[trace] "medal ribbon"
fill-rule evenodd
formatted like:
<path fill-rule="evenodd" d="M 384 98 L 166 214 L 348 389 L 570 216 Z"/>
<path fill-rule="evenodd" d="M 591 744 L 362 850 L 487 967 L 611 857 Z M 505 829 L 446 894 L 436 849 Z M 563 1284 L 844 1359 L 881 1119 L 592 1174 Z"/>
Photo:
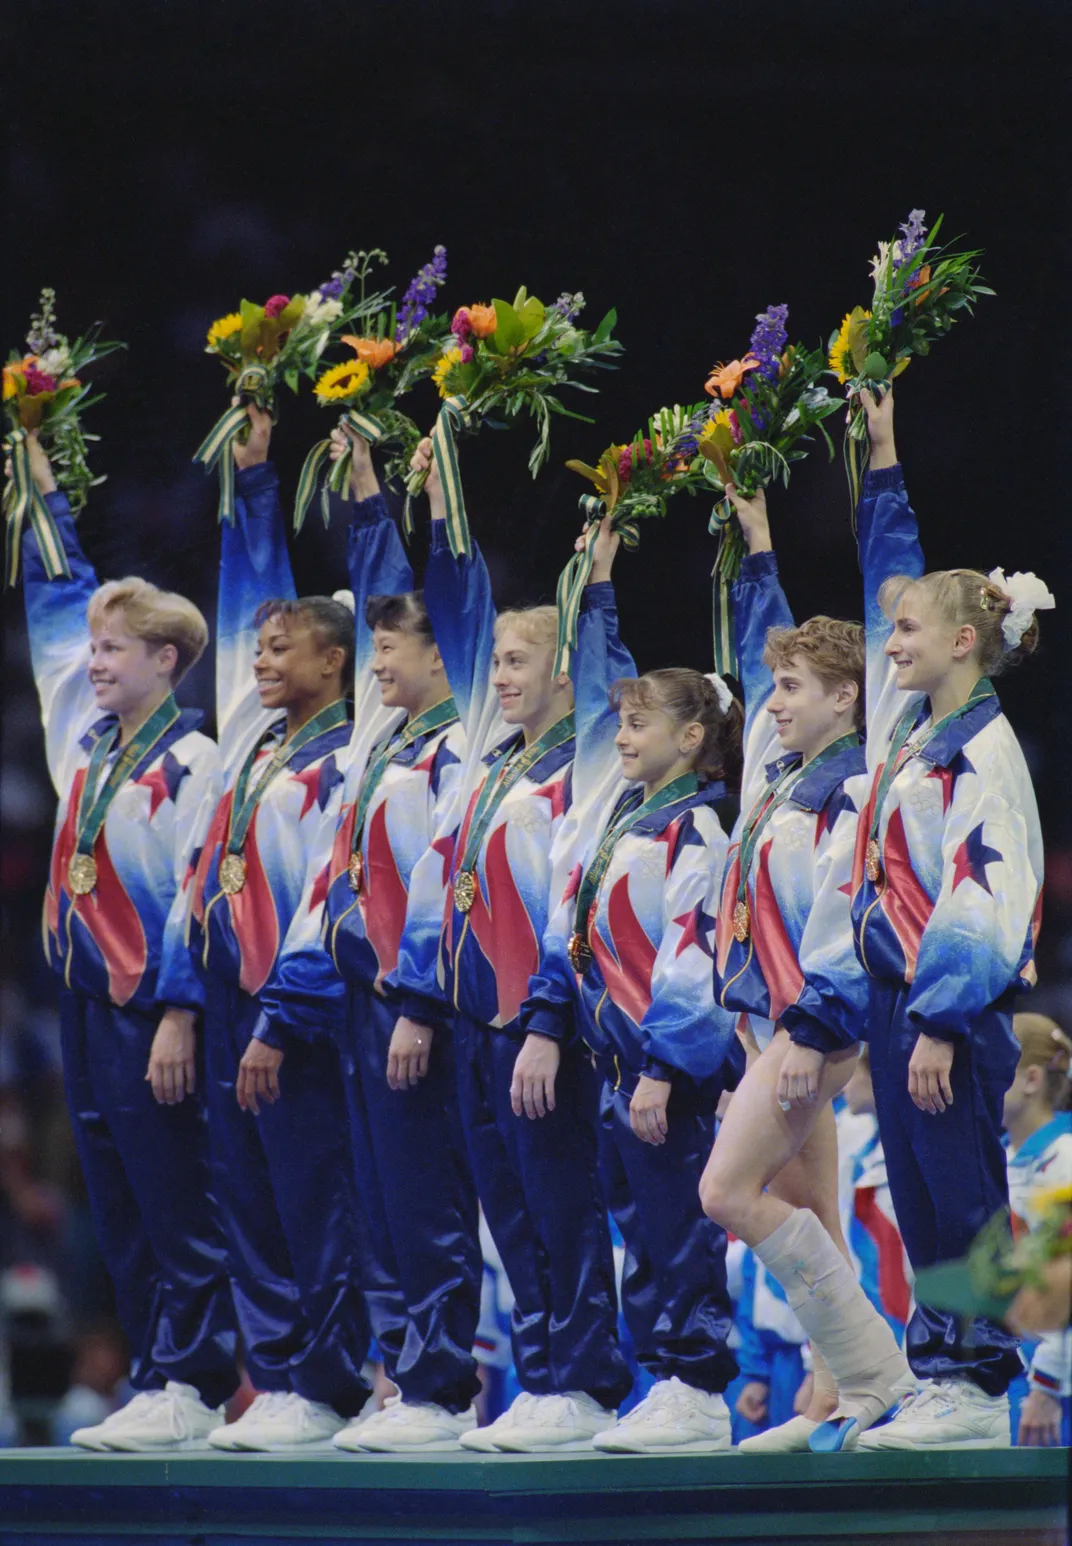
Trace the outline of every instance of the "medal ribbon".
<path fill-rule="evenodd" d="M 316 444 L 308 455 L 301 471 L 296 492 L 293 525 L 294 534 L 300 532 L 317 485 L 331 449 L 332 442 L 330 437 Z M 378 445 L 387 435 L 387 428 L 380 419 L 371 414 L 352 409 L 339 418 L 339 427 L 351 428 L 371 445 Z M 343 495 L 348 484 L 352 461 L 352 453 L 348 448 L 342 457 L 330 467 L 321 492 L 321 512 L 325 527 L 329 525 L 328 493 L 332 491 Z"/>
<path fill-rule="evenodd" d="M 829 760 L 843 750 L 859 744 L 859 736 L 853 731 L 836 740 L 807 762 L 787 770 L 777 782 L 757 802 L 743 826 L 739 848 L 739 883 L 737 895 L 737 902 L 747 901 L 747 881 L 753 860 L 766 826 L 778 809 L 787 802 L 793 790 L 805 772 Z"/>
<path fill-rule="evenodd" d="M 594 545 L 600 524 L 607 513 L 606 501 L 597 495 L 583 495 L 579 500 L 579 507 L 585 522 L 582 549 L 573 555 L 561 573 L 557 584 L 556 601 L 558 616 L 558 630 L 553 672 L 556 676 L 570 669 L 572 655 L 576 648 L 579 616 L 584 591 L 589 581 L 594 559 Z M 626 514 L 613 522 L 614 531 L 620 535 L 622 546 L 628 551 L 635 550 L 639 542 L 639 523 Z"/>
<path fill-rule="evenodd" d="M 448 697 L 406 723 L 397 734 L 389 738 L 368 766 L 362 779 L 356 806 L 351 853 L 360 852 L 365 821 L 373 799 L 387 768 L 394 759 L 422 736 L 456 722 L 459 717 L 454 697 Z"/>
<path fill-rule="evenodd" d="M 940 731 L 963 716 L 980 701 L 994 694 L 993 682 L 983 676 L 975 685 L 967 701 L 932 725 L 917 744 L 908 745 L 912 727 L 919 715 L 919 704 L 910 705 L 901 718 L 893 734 L 889 753 L 882 769 L 875 791 L 871 828 L 869 832 L 869 843 L 877 842 L 882 810 L 892 782 L 908 760 L 923 751 Z"/>
<path fill-rule="evenodd" d="M 227 844 L 227 853 L 241 854 L 252 818 L 264 794 L 281 771 L 291 762 L 298 752 L 318 736 L 345 723 L 349 714 L 345 699 L 339 699 L 322 709 L 303 725 L 289 741 L 282 743 L 272 757 L 252 790 L 247 789 L 255 762 L 266 740 L 272 733 L 270 728 L 259 740 L 247 758 L 240 772 L 235 786 Z"/>
<path fill-rule="evenodd" d="M 546 753 L 564 744 L 575 736 L 574 714 L 570 711 L 515 757 L 509 748 L 502 753 L 498 769 L 494 773 L 490 770 L 479 795 L 463 853 L 454 874 L 473 870 L 490 824 L 506 795 Z"/>
<path fill-rule="evenodd" d="M 693 796 L 699 789 L 697 774 L 690 772 L 680 776 L 651 796 L 634 806 L 629 804 L 633 791 L 628 795 L 616 818 L 612 817 L 592 861 L 581 880 L 577 895 L 574 930 L 575 934 L 588 944 L 588 921 L 619 840 L 644 817 Z"/>
<path fill-rule="evenodd" d="M 220 489 L 218 520 L 233 523 L 235 516 L 235 464 L 231 449 L 244 427 L 250 424 L 245 402 L 252 401 L 264 411 L 271 406 L 271 390 L 266 366 L 254 363 L 244 366 L 234 382 L 234 392 L 242 400 L 236 405 L 229 407 L 216 423 L 191 459 L 202 464 L 207 473 L 218 465 Z"/>
<path fill-rule="evenodd" d="M 12 467 L 11 479 L 4 491 L 4 508 L 6 519 L 5 583 L 13 587 L 18 577 L 22 530 L 27 517 L 36 539 L 46 573 L 50 581 L 62 576 L 68 578 L 71 572 L 60 535 L 46 501 L 34 483 L 30 467 L 27 430 L 21 427 L 10 432 L 4 439 L 4 452 L 10 458 Z"/>
<path fill-rule="evenodd" d="M 105 732 L 97 738 L 93 748 L 76 815 L 76 852 L 91 857 L 111 804 L 119 790 L 132 771 L 180 717 L 180 709 L 170 693 L 126 744 L 111 770 L 101 784 L 101 776 L 104 765 L 115 745 L 119 730 L 118 725 L 112 734 Z"/>

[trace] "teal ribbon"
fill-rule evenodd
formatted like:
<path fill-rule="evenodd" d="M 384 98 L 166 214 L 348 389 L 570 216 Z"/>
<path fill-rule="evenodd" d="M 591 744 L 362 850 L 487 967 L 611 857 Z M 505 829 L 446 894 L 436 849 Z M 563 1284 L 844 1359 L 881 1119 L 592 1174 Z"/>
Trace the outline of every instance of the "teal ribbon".
<path fill-rule="evenodd" d="M 589 926 L 593 908 L 620 839 L 646 816 L 694 796 L 699 788 L 698 776 L 692 771 L 679 776 L 654 794 L 631 805 L 630 801 L 635 797 L 631 791 L 617 817 L 609 822 L 595 854 L 580 883 L 575 904 L 574 933 L 582 938 L 586 946 L 590 945 Z"/>
<path fill-rule="evenodd" d="M 452 554 L 471 556 L 472 548 L 458 463 L 455 439 L 457 433 L 473 428 L 473 418 L 469 411 L 468 400 L 462 393 L 449 397 L 443 402 L 431 436 L 434 457 L 443 488 L 446 510 L 446 528 Z M 412 499 L 423 490 L 427 474 L 411 472 L 406 481 L 407 494 L 403 518 L 403 531 L 408 541 L 413 535 Z"/>
<path fill-rule="evenodd" d="M 453 696 L 449 696 L 438 704 L 407 722 L 397 734 L 390 736 L 370 762 L 362 778 L 356 805 L 351 850 L 355 854 L 361 850 L 365 822 L 372 802 L 387 769 L 393 760 L 421 737 L 458 721 L 458 712 Z"/>
<path fill-rule="evenodd" d="M 714 664 L 718 675 L 739 676 L 732 599 L 732 587 L 739 574 L 745 549 L 743 535 L 734 515 L 733 507 L 728 499 L 723 499 L 713 508 L 708 529 L 720 539 L 713 572 L 712 613 Z"/>
<path fill-rule="evenodd" d="M 571 710 L 533 742 L 519 750 L 519 742 L 515 740 L 501 751 L 497 769 L 489 771 L 479 794 L 461 856 L 453 871 L 454 876 L 466 872 L 474 872 L 483 843 L 494 817 L 506 796 L 525 775 L 550 751 L 563 745 L 575 736 L 575 716 Z"/>
<path fill-rule="evenodd" d="M 22 533 L 24 524 L 28 518 L 39 549 L 47 576 L 51 580 L 61 577 L 69 578 L 71 572 L 60 534 L 46 502 L 33 481 L 29 456 L 29 432 L 21 427 L 10 432 L 4 439 L 4 451 L 12 465 L 11 477 L 4 491 L 4 506 L 6 517 L 5 548 L 5 581 L 7 586 L 14 586 L 18 577 Z"/>
<path fill-rule="evenodd" d="M 259 803 L 275 779 L 304 747 L 317 737 L 345 723 L 349 715 L 347 700 L 339 699 L 321 709 L 297 731 L 291 739 L 282 743 L 267 764 L 251 791 L 248 785 L 261 748 L 275 731 L 271 726 L 258 741 L 243 764 L 234 788 L 226 851 L 230 853 L 242 853 L 249 828 Z"/>
<path fill-rule="evenodd" d="M 201 463 L 207 472 L 218 466 L 220 491 L 218 510 L 218 520 L 233 523 L 235 516 L 235 465 L 231 447 L 249 422 L 246 403 L 251 400 L 263 409 L 268 407 L 270 398 L 268 369 L 261 364 L 248 364 L 241 370 L 234 384 L 234 393 L 245 400 L 228 408 L 209 432 L 193 457 L 194 463 Z"/>
<path fill-rule="evenodd" d="M 95 741 L 76 813 L 76 850 L 79 854 L 92 855 L 112 802 L 133 770 L 153 749 L 178 720 L 181 711 L 170 692 L 145 723 L 137 730 L 121 753 L 108 776 L 101 782 L 102 769 L 118 740 L 120 730 L 118 724 L 111 735 L 107 731 Z"/>
<path fill-rule="evenodd" d="M 293 528 L 296 535 L 301 531 L 309 506 L 328 460 L 332 443 L 330 437 L 316 444 L 307 456 L 299 477 L 295 501 Z M 330 492 L 344 494 L 349 482 L 353 452 L 348 447 L 343 456 L 330 466 L 321 489 L 321 511 L 324 527 L 328 526 L 330 517 L 328 496 Z M 388 429 L 378 417 L 355 408 L 343 414 L 338 421 L 341 428 L 351 428 L 371 445 L 377 445 L 387 437 Z"/>
<path fill-rule="evenodd" d="M 553 674 L 557 675 L 569 670 L 577 642 L 578 620 L 584 591 L 589 581 L 594 558 L 594 545 L 600 524 L 607 514 L 605 501 L 597 495 L 582 495 L 579 500 L 579 508 L 584 519 L 583 548 L 572 556 L 560 575 L 556 591 L 556 604 L 558 615 L 558 627 Z M 639 541 L 639 524 L 623 510 L 614 514 L 613 526 L 626 550 L 635 551 Z"/>

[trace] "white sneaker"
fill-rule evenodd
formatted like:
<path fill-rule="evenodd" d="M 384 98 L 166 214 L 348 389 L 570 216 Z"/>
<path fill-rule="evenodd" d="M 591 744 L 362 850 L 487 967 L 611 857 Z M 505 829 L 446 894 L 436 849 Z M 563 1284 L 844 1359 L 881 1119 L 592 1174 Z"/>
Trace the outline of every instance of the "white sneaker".
<path fill-rule="evenodd" d="M 308 1400 L 294 1393 L 273 1392 L 260 1396 L 236 1423 L 218 1429 L 210 1435 L 210 1443 L 217 1448 L 243 1451 L 282 1452 L 328 1444 L 345 1425 L 345 1420 L 329 1406 Z"/>
<path fill-rule="evenodd" d="M 207 1447 L 208 1436 L 221 1420 L 223 1411 L 209 1409 L 202 1401 L 196 1388 L 185 1383 L 170 1380 L 163 1390 L 142 1392 L 123 1408 L 95 1429 L 76 1430 L 72 1437 L 72 1443 L 108 1451 L 135 1452 L 175 1451 Z M 98 1442 L 86 1442 L 93 1435 L 99 1436 Z"/>
<path fill-rule="evenodd" d="M 595 1399 L 582 1391 L 533 1397 L 518 1411 L 517 1401 L 486 1433 L 494 1433 L 494 1447 L 501 1451 L 516 1453 L 534 1453 L 591 1448 L 592 1438 L 615 1423 L 615 1409 L 603 1409 Z"/>
<path fill-rule="evenodd" d="M 722 1396 L 688 1386 L 676 1377 L 656 1382 L 644 1399 L 612 1428 L 594 1435 L 593 1444 L 596 1449 L 611 1453 L 706 1453 L 729 1450 L 731 1446 L 731 1424 L 729 1411 Z"/>
<path fill-rule="evenodd" d="M 72 1445 L 105 1453 L 109 1447 L 106 1441 L 109 1433 L 118 1431 L 127 1422 L 138 1423 L 145 1412 L 151 1409 L 164 1394 L 162 1390 L 138 1392 L 133 1398 L 98 1424 L 77 1429 L 72 1432 L 69 1441 Z"/>
<path fill-rule="evenodd" d="M 495 1435 L 506 1432 L 513 1425 L 526 1413 L 530 1405 L 541 1399 L 530 1392 L 522 1391 L 515 1398 L 510 1407 L 489 1425 L 471 1430 L 461 1436 L 460 1441 L 463 1448 L 472 1451 L 490 1453 L 499 1453 Z"/>
<path fill-rule="evenodd" d="M 818 1428 L 819 1423 L 802 1415 L 796 1415 L 784 1423 L 742 1440 L 738 1446 L 741 1453 L 789 1453 L 808 1452 L 810 1435 Z"/>
<path fill-rule="evenodd" d="M 471 1407 L 465 1412 L 454 1414 L 434 1403 L 401 1400 L 392 1403 L 370 1417 L 355 1433 L 355 1442 L 361 1450 L 386 1453 L 443 1450 L 457 1449 L 462 1435 L 477 1428 L 476 1411 Z"/>
<path fill-rule="evenodd" d="M 1011 1446 L 1010 1408 L 1007 1395 L 990 1398 L 968 1378 L 923 1382 L 917 1392 L 906 1396 L 892 1419 L 883 1426 L 870 1428 L 859 1437 L 859 1450 L 909 1450 L 927 1448 L 950 1449 L 997 1449 Z"/>
<path fill-rule="evenodd" d="M 360 1413 L 348 1421 L 345 1427 L 336 1433 L 332 1441 L 333 1447 L 341 1451 L 352 1453 L 362 1453 L 362 1447 L 357 1437 L 357 1430 L 365 1425 L 377 1412 L 375 1395 L 371 1393 Z M 390 1403 L 398 1402 L 399 1396 L 387 1398 Z"/>

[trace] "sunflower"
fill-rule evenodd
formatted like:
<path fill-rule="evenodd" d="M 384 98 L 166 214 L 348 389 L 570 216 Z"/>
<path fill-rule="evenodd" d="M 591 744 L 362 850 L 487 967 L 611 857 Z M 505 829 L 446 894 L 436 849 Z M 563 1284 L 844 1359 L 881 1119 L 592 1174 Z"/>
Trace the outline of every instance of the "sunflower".
<path fill-rule="evenodd" d="M 854 356 L 854 346 L 859 338 L 862 324 L 871 318 L 871 313 L 858 307 L 845 316 L 837 336 L 831 345 L 828 363 L 842 385 L 855 377 L 858 373 Z"/>
<path fill-rule="evenodd" d="M 239 313 L 232 313 L 220 318 L 213 322 L 207 334 L 207 348 L 212 349 L 221 341 L 240 331 L 243 325 L 242 318 Z"/>
<path fill-rule="evenodd" d="M 452 348 L 444 353 L 437 363 L 432 373 L 432 379 L 438 388 L 441 398 L 446 398 L 450 393 L 445 383 L 451 372 L 462 363 L 462 354 L 460 348 Z"/>
<path fill-rule="evenodd" d="M 356 359 L 331 367 L 325 371 L 316 383 L 314 389 L 317 399 L 323 403 L 349 398 L 357 394 L 367 383 L 370 375 L 369 367 L 363 360 Z"/>

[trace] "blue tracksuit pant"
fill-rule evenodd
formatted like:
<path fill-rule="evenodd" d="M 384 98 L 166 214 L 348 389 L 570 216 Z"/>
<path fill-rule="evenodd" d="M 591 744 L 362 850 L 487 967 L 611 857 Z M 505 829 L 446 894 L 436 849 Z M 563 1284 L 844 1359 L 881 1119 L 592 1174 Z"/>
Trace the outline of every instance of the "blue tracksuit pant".
<path fill-rule="evenodd" d="M 973 1025 L 970 1037 L 958 1041 L 950 1077 L 954 1100 L 944 1113 L 933 1115 L 918 1110 L 908 1094 L 908 1065 L 919 1032 L 905 1014 L 906 989 L 872 980 L 868 1033 L 877 1116 L 894 1210 L 913 1270 L 964 1257 L 982 1226 L 1008 1204 L 1007 1159 L 1001 1141 L 1004 1096 L 1014 1076 L 1020 1052 L 1011 1029 L 1011 1010 L 992 1005 Z M 906 1330 L 905 1351 L 913 1371 L 920 1378 L 970 1377 L 988 1396 L 1002 1395 L 1021 1370 L 1018 1338 L 999 1323 L 982 1318 L 969 1321 L 954 1313 L 918 1303 Z"/>
<path fill-rule="evenodd" d="M 348 1417 L 359 1413 L 371 1391 L 361 1372 L 369 1342 L 368 1320 L 355 1269 L 355 1222 L 343 1078 L 338 1050 L 329 1038 L 312 1041 L 289 1037 L 279 1075 L 282 1096 L 273 1106 L 262 1103 L 259 1117 L 239 1108 L 235 1094 L 237 1071 L 259 1013 L 258 1001 L 237 988 L 210 978 L 206 1006 L 207 1095 L 213 1180 L 227 1232 L 234 1299 L 250 1380 L 259 1391 L 292 1391 Z"/>
<path fill-rule="evenodd" d="M 174 1106 L 158 1104 L 145 1077 L 159 1018 L 66 989 L 60 994 L 63 1064 L 67 1099 L 100 1249 L 115 1286 L 118 1314 L 131 1351 L 131 1384 L 138 1390 L 162 1388 L 169 1379 L 195 1385 L 206 1404 L 215 1409 L 237 1389 L 234 1318 L 222 1230 L 209 1188 L 209 1168 L 201 1091 Z"/>
<path fill-rule="evenodd" d="M 415 1087 L 392 1092 L 386 1078 L 389 1043 L 399 1012 L 367 987 L 350 985 L 343 1056 L 356 1186 L 361 1207 L 362 1269 L 373 1326 L 389 1372 L 407 1401 L 431 1401 L 454 1412 L 467 1410 L 480 1385 L 472 1350 L 478 1321 L 483 1267 L 479 1245 L 477 1202 L 458 1113 L 452 1034 L 441 1029 L 433 1037 L 428 1075 Z"/>
<path fill-rule="evenodd" d="M 513 1114 L 509 1094 L 520 1038 L 459 1016 L 458 1092 L 469 1150 L 484 1213 L 516 1298 L 510 1327 L 513 1355 L 520 1387 L 536 1396 L 583 1390 L 606 1408 L 616 1408 L 629 1392 L 631 1378 L 616 1341 L 617 1316 L 613 1256 L 604 1202 L 600 1195 L 595 1124 L 597 1085 L 593 1069 L 580 1048 L 564 1046 L 555 1090 L 556 1109 L 539 1120 Z"/>
<path fill-rule="evenodd" d="M 668 1134 L 663 1146 L 644 1143 L 633 1133 L 628 1112 L 637 1077 L 619 1073 L 613 1059 L 599 1059 L 604 1078 L 600 1104 L 599 1165 L 605 1196 L 626 1244 L 621 1304 L 634 1341 L 639 1363 L 658 1380 L 676 1376 L 688 1385 L 715 1393 L 723 1392 L 737 1373 L 737 1363 L 727 1344 L 732 1326 L 732 1305 L 726 1288 L 726 1232 L 705 1216 L 699 1200 L 699 1183 L 714 1140 L 715 1111 L 721 1090 L 713 1081 L 701 1088 L 682 1074 L 675 1079 L 668 1107 Z"/>

